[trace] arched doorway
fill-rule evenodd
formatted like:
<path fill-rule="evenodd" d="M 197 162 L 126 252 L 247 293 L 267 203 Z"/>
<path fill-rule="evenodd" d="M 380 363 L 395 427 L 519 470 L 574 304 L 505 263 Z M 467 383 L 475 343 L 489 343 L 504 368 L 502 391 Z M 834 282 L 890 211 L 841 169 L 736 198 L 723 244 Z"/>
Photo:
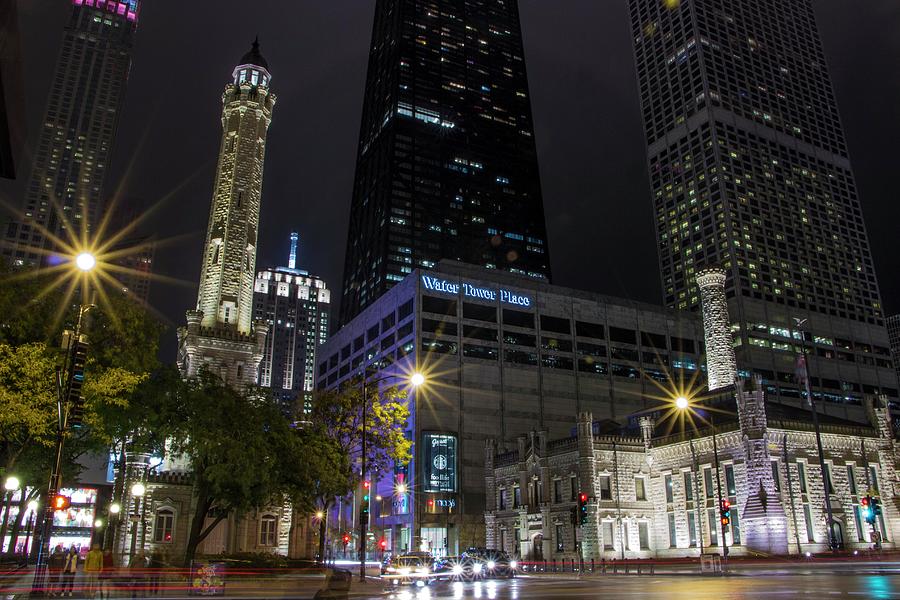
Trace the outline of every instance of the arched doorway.
<path fill-rule="evenodd" d="M 839 520 L 835 519 L 832 522 L 832 528 L 836 549 L 844 549 L 843 526 Z"/>
<path fill-rule="evenodd" d="M 540 532 L 532 538 L 532 560 L 537 561 L 543 561 L 543 536 Z"/>

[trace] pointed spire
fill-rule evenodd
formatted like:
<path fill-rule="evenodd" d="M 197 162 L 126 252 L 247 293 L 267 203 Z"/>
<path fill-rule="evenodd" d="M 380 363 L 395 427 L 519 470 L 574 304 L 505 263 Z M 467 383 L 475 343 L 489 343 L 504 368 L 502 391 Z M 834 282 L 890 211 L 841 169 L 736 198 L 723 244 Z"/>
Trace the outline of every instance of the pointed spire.
<path fill-rule="evenodd" d="M 299 234 L 296 232 L 291 232 L 290 237 L 291 242 L 290 249 L 289 260 L 288 265 L 289 269 L 296 269 L 297 247 L 299 238 Z"/>

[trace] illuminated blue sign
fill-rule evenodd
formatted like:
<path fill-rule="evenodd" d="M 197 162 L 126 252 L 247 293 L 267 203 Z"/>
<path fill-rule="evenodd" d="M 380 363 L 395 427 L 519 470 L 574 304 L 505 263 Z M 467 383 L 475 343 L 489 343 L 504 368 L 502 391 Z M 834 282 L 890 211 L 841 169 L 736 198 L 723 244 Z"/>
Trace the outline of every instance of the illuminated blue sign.
<path fill-rule="evenodd" d="M 504 288 L 495 289 L 477 286 L 466 282 L 455 282 L 428 275 L 422 275 L 421 280 L 426 290 L 457 295 L 461 292 L 464 296 L 488 301 L 499 301 L 503 303 L 524 307 L 530 307 L 532 303 L 532 298 Z"/>

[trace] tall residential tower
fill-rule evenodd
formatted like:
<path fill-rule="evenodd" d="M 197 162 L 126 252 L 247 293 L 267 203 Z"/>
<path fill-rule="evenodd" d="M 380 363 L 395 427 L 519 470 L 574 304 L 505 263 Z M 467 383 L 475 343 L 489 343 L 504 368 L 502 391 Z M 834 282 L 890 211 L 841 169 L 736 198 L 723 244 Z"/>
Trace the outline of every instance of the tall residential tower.
<path fill-rule="evenodd" d="M 111 160 L 115 136 L 123 107 L 139 8 L 139 0 L 71 0 L 72 12 L 65 31 L 33 160 L 31 175 L 25 191 L 23 220 L 9 226 L 3 246 L 3 255 L 17 265 L 39 265 L 49 252 L 58 250 L 45 232 L 68 241 L 95 226 L 102 210 L 105 177 Z"/>
<path fill-rule="evenodd" d="M 331 294 L 323 280 L 297 267 L 298 233 L 292 233 L 288 267 L 268 268 L 257 273 L 254 290 L 254 315 L 256 320 L 267 322 L 269 329 L 259 373 L 259 386 L 270 390 L 286 411 L 295 407 L 298 401 L 303 403 L 302 409 L 307 410 L 313 390 L 317 348 L 328 338 Z"/>
<path fill-rule="evenodd" d="M 479 0 L 377 0 L 369 61 L 344 271 L 341 323 L 346 323 L 415 268 L 432 268 L 444 257 L 547 280 L 551 275 L 517 0 L 490 3 Z"/>
<path fill-rule="evenodd" d="M 814 358 L 809 362 L 815 395 L 834 404 L 859 405 L 863 394 L 882 392 L 898 397 L 880 298 L 860 203 L 811 0 L 735 0 L 725 3 L 714 0 L 629 0 L 634 47 L 645 130 L 664 299 L 671 308 L 699 310 L 702 294 L 696 278 L 702 268 L 715 264 L 724 266 L 739 369 L 761 373 L 771 394 L 800 399 L 802 392 L 794 377 L 794 363 L 803 341 Z M 795 327 L 795 318 L 809 320 L 804 332 Z"/>
<path fill-rule="evenodd" d="M 232 82 L 228 83 L 222 97 L 223 106 L 222 121 L 223 131 L 202 265 L 197 308 L 187 312 L 187 326 L 179 330 L 179 366 L 187 376 L 195 376 L 201 366 L 206 365 L 230 384 L 255 384 L 268 325 L 253 322 L 252 310 L 257 240 L 266 138 L 276 97 L 270 90 L 271 77 L 267 63 L 260 53 L 258 41 L 254 41 L 252 48 L 234 69 Z"/>

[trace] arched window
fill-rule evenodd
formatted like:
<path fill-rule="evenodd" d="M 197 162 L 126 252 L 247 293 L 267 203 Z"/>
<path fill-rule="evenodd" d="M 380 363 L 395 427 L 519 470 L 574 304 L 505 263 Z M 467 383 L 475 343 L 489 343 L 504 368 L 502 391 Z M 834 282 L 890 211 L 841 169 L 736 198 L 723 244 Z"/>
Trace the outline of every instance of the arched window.
<path fill-rule="evenodd" d="M 259 546 L 276 546 L 277 530 L 277 520 L 275 516 L 271 515 L 265 515 L 260 518 L 259 533 Z"/>
<path fill-rule="evenodd" d="M 171 543 L 173 539 L 175 512 L 172 508 L 164 507 L 157 510 L 154 523 L 153 532 L 153 541 L 157 543 Z"/>

